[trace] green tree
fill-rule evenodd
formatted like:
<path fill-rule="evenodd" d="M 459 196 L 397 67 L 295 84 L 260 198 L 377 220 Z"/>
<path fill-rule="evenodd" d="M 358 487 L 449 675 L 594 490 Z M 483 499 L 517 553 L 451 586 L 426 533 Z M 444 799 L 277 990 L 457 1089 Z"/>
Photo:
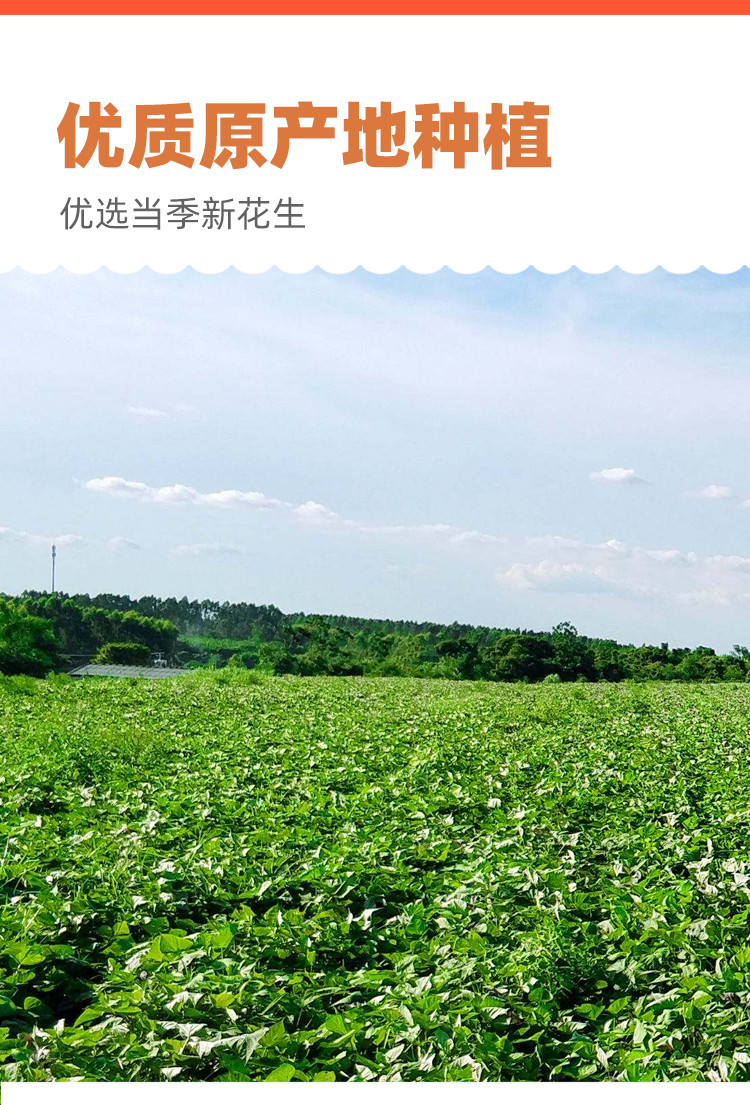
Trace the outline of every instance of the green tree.
<path fill-rule="evenodd" d="M 378 668 L 380 674 L 411 677 L 421 677 L 433 674 L 429 667 L 429 657 L 427 653 L 428 640 L 425 634 L 402 635 L 394 634 L 390 636 L 390 647 L 387 655 Z"/>
<path fill-rule="evenodd" d="M 438 656 L 447 661 L 443 669 L 445 674 L 460 679 L 472 680 L 479 677 L 480 665 L 480 654 L 477 645 L 472 641 L 464 637 L 460 637 L 440 641 L 436 649 Z"/>
<path fill-rule="evenodd" d="M 596 664 L 593 651 L 586 641 L 580 637 L 576 628 L 569 622 L 563 622 L 553 627 L 551 641 L 553 656 L 557 671 L 563 680 L 574 680 L 582 677 L 589 681 L 596 678 Z"/>
<path fill-rule="evenodd" d="M 260 665 L 264 670 L 277 674 L 290 674 L 296 671 L 295 660 L 283 642 L 270 641 L 261 643 L 258 650 Z"/>
<path fill-rule="evenodd" d="M 693 681 L 721 681 L 724 677 L 724 663 L 723 658 L 716 655 L 713 649 L 700 646 L 685 656 L 678 666 L 677 670 L 681 679 Z"/>
<path fill-rule="evenodd" d="M 0 672 L 11 675 L 22 674 L 41 676 L 53 669 L 57 656 L 57 643 L 51 623 L 45 619 L 28 614 L 25 607 L 0 598 Z"/>
<path fill-rule="evenodd" d="M 537 682 L 555 670 L 553 649 L 550 643 L 542 637 L 528 634 L 508 634 L 487 648 L 484 655 L 485 665 L 488 678 L 498 681 L 516 681 Z"/>

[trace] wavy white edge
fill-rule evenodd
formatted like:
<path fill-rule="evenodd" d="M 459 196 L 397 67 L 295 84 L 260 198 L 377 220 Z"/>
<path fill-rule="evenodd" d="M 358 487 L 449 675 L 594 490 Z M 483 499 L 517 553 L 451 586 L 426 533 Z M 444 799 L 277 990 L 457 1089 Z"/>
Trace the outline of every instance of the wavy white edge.
<path fill-rule="evenodd" d="M 219 275 L 232 271 L 251 276 L 274 272 L 297 276 L 315 272 L 322 272 L 328 275 L 347 275 L 361 271 L 376 276 L 386 276 L 404 270 L 414 275 L 432 275 L 448 270 L 457 275 L 471 276 L 488 271 L 507 276 L 522 274 L 532 270 L 542 275 L 561 275 L 574 271 L 590 276 L 603 275 L 616 271 L 635 276 L 661 271 L 677 276 L 705 272 L 715 276 L 730 276 L 750 267 L 750 262 L 739 262 L 728 267 L 697 263 L 688 267 L 682 265 L 673 267 L 667 264 L 652 264 L 645 266 L 627 266 L 615 263 L 608 266 L 588 267 L 573 263 L 566 266 L 555 265 L 547 266 L 530 263 L 525 265 L 503 267 L 488 263 L 469 268 L 452 265 L 448 263 L 431 267 L 416 266 L 402 263 L 385 268 L 358 264 L 343 267 L 318 264 L 296 267 L 284 267 L 274 264 L 255 269 L 232 264 L 215 268 L 203 267 L 189 264 L 178 267 L 159 267 L 148 264 L 130 267 L 114 267 L 103 262 L 95 266 L 77 267 L 62 264 L 41 268 L 16 263 L 9 266 L 0 266 L 0 277 L 19 271 L 31 276 L 42 276 L 61 271 L 74 275 L 91 275 L 104 271 L 123 276 L 135 275 L 145 270 L 160 275 L 176 275 L 190 270 L 204 275 Z"/>

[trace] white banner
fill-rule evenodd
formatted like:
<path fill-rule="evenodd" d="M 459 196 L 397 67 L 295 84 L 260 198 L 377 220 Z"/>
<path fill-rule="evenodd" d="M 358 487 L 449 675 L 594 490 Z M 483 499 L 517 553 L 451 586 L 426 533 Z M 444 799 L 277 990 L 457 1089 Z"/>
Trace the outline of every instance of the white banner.
<path fill-rule="evenodd" d="M 746 122 L 750 93 L 745 76 L 750 27 L 747 17 L 218 17 L 9 17 L 5 18 L 0 116 L 3 150 L 0 269 L 92 271 L 103 265 L 122 273 L 140 268 L 263 271 L 274 265 L 285 271 L 366 269 L 475 272 L 487 266 L 511 273 L 525 268 L 647 271 L 659 265 L 680 273 L 704 265 L 717 272 L 736 270 L 750 259 L 746 196 L 750 180 Z M 222 113 L 211 108 L 216 141 L 207 132 L 207 106 L 254 108 L 225 132 L 245 143 L 246 167 L 222 164 Z M 326 136 L 292 138 L 280 152 L 279 130 L 290 121 L 277 111 L 301 104 L 330 112 L 317 120 Z M 177 104 L 176 160 L 166 156 L 168 117 L 161 138 L 153 107 Z M 524 131 L 523 104 L 549 109 L 535 162 L 533 129 Z"/>

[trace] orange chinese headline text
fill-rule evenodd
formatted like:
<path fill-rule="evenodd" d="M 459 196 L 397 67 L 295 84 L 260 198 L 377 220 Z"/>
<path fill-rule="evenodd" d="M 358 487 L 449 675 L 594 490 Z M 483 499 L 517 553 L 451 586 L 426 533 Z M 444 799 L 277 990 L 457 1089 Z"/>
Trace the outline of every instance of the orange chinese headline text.
<path fill-rule="evenodd" d="M 453 168 L 465 168 L 468 154 L 487 155 L 492 169 L 551 166 L 548 150 L 548 106 L 527 101 L 504 108 L 502 103 L 493 103 L 486 113 L 468 110 L 464 101 L 454 102 L 451 109 L 441 110 L 439 103 L 417 104 L 407 132 L 407 112 L 393 109 L 390 101 L 383 101 L 376 107 L 349 101 L 343 124 L 346 146 L 342 153 L 343 165 L 362 163 L 374 167 L 404 167 L 412 157 L 423 169 L 432 169 L 436 154 L 452 158 Z M 230 164 L 233 169 L 245 169 L 250 161 L 259 168 L 269 160 L 263 152 L 267 106 L 262 103 L 206 103 L 199 165 L 208 168 Z M 190 102 L 137 105 L 134 112 L 134 138 L 127 165 L 152 168 L 171 163 L 191 169 L 197 160 L 193 150 L 194 120 Z M 125 164 L 125 147 L 116 144 L 122 137 L 123 119 L 114 104 L 91 101 L 87 109 L 70 102 L 57 129 L 67 168 L 83 167 L 93 161 L 101 166 L 115 168 Z M 336 139 L 337 108 L 300 100 L 296 106 L 273 107 L 274 131 L 270 164 L 280 169 L 285 165 L 292 143 L 305 139 Z"/>

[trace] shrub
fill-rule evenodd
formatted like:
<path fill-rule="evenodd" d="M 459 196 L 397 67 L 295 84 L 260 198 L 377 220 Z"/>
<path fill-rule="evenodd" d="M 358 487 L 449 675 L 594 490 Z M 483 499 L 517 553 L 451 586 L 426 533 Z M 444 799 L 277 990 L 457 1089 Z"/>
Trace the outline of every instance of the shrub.
<path fill-rule="evenodd" d="M 242 686 L 259 685 L 265 682 L 268 675 L 257 668 L 250 670 L 239 665 L 229 664 L 222 668 L 206 667 L 192 670 L 189 676 L 181 677 L 178 682 L 186 686 L 186 680 L 190 679 L 209 688 L 213 685 Z"/>
<path fill-rule="evenodd" d="M 28 696 L 35 694 L 38 686 L 40 685 L 38 681 L 32 677 L 24 675 L 8 676 L 0 674 L 0 695 Z"/>
<path fill-rule="evenodd" d="M 47 620 L 28 614 L 24 606 L 0 599 L 0 674 L 42 676 L 54 667 L 57 653 L 57 644 L 52 626 Z"/>
<path fill-rule="evenodd" d="M 113 664 L 135 666 L 147 664 L 150 656 L 150 651 L 147 645 L 134 642 L 112 642 L 102 646 L 95 656 L 93 662 L 99 664 Z"/>

